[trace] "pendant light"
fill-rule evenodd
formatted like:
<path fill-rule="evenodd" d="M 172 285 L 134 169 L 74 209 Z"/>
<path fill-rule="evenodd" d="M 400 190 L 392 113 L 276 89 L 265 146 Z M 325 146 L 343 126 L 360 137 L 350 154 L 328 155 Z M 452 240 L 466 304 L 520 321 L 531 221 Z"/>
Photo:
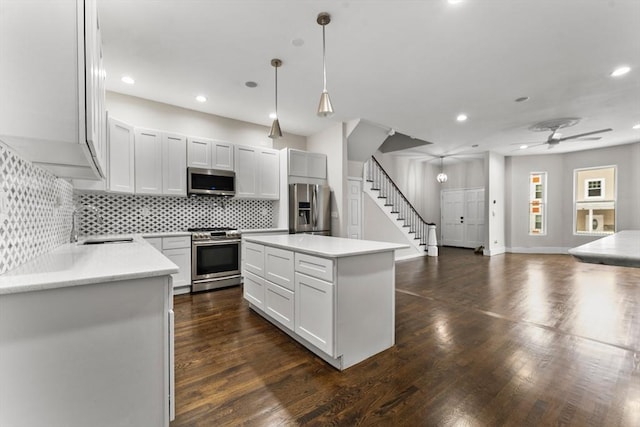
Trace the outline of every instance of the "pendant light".
<path fill-rule="evenodd" d="M 330 23 L 331 19 L 329 14 L 325 12 L 321 12 L 317 17 L 317 23 L 322 26 L 323 48 L 323 92 L 322 92 L 317 112 L 318 116 L 323 117 L 327 117 L 331 116 L 334 112 L 329 95 L 327 90 L 326 77 L 326 52 L 325 45 L 326 47 L 325 38 L 325 26 Z"/>
<path fill-rule="evenodd" d="M 278 96 L 278 85 L 277 72 L 278 68 L 282 65 L 282 60 L 275 58 L 271 60 L 271 64 L 275 69 L 275 112 L 276 116 L 272 124 L 269 135 L 268 134 L 269 138 L 276 139 L 282 137 L 283 135 L 280 127 L 278 115 L 278 106 L 277 102 Z"/>
<path fill-rule="evenodd" d="M 447 181 L 448 177 L 444 172 L 443 169 L 443 160 L 444 156 L 440 156 L 440 173 L 437 175 L 436 179 L 439 183 L 443 183 Z"/>

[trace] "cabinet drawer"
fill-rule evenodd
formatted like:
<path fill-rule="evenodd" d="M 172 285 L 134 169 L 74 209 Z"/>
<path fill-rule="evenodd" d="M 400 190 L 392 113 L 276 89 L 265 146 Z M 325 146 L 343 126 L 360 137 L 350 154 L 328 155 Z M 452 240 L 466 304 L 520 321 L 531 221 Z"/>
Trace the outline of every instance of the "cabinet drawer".
<path fill-rule="evenodd" d="M 271 247 L 265 247 L 265 279 L 292 291 L 294 288 L 294 252 Z"/>
<path fill-rule="evenodd" d="M 156 249 L 161 252 L 162 250 L 162 238 L 156 237 L 152 238 L 145 238 L 144 240 L 154 247 Z"/>
<path fill-rule="evenodd" d="M 295 271 L 297 271 L 326 281 L 333 282 L 333 260 L 300 253 L 295 253 Z"/>
<path fill-rule="evenodd" d="M 275 284 L 265 280 L 265 297 L 264 301 L 265 305 L 264 311 L 272 318 L 284 326 L 293 331 L 294 327 L 294 293 L 291 291 Z"/>
<path fill-rule="evenodd" d="M 265 306 L 264 302 L 265 296 L 265 283 L 264 279 L 255 275 L 251 273 L 247 272 L 244 276 L 243 285 L 243 295 L 246 300 L 252 304 L 256 306 L 262 310 L 264 310 Z"/>
<path fill-rule="evenodd" d="M 162 249 L 168 249 L 187 248 L 191 246 L 191 236 L 181 236 L 177 237 L 162 237 Z"/>
<path fill-rule="evenodd" d="M 244 245 L 245 253 L 244 266 L 247 271 L 255 274 L 260 277 L 264 277 L 264 246 L 259 244 L 249 242 L 245 242 Z"/>

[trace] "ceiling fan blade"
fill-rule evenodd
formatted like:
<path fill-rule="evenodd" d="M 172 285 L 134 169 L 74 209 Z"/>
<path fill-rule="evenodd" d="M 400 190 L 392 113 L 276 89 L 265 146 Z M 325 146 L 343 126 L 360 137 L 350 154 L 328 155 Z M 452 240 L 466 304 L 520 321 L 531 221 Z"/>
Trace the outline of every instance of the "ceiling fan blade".
<path fill-rule="evenodd" d="M 607 129 L 603 129 L 595 131 L 579 134 L 561 138 L 557 141 L 565 141 L 565 140 L 581 138 L 582 137 L 596 134 L 601 133 L 612 131 L 614 129 L 608 128 Z"/>
<path fill-rule="evenodd" d="M 596 141 L 602 139 L 602 137 L 582 137 L 576 140 L 577 142 L 582 141 Z"/>

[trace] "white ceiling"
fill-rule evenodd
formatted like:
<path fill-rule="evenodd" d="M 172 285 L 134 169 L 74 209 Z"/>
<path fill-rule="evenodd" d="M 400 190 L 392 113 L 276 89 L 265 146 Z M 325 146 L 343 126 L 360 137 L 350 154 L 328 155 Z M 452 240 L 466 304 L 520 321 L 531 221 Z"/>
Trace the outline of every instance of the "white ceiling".
<path fill-rule="evenodd" d="M 382 1 L 356 0 L 344 1 L 262 0 L 99 0 L 108 90 L 254 123 L 270 125 L 269 113 L 274 109 L 274 70 L 269 61 L 277 57 L 284 62 L 279 71 L 279 116 L 283 132 L 309 136 L 339 121 L 362 118 L 434 144 L 403 153 L 413 155 L 439 155 L 494 150 L 506 155 L 547 153 L 546 145 L 519 151 L 518 144 L 546 141 L 548 133 L 527 130 L 536 122 L 563 117 L 581 117 L 581 123 L 561 131 L 563 136 L 612 127 L 599 141 L 565 141 L 553 150 L 557 153 L 640 141 L 640 131 L 631 128 L 640 121 L 640 0 L 466 0 L 453 6 L 445 0 Z M 322 28 L 315 22 L 318 12 L 330 12 L 333 21 L 326 27 L 328 88 L 336 114 L 327 120 L 314 115 L 322 88 Z M 619 65 L 631 66 L 631 72 L 617 79 L 608 75 Z M 130 87 L 119 80 L 124 74 L 133 76 L 137 83 Z M 462 124 L 455 120 L 460 111 L 470 118 Z M 193 98 L 202 93 L 209 101 L 202 105 Z M 244 82 L 255 81 L 259 86 L 250 90 Z M 516 97 L 529 96 L 528 102 L 515 103 Z M 305 41 L 299 48 L 291 42 L 296 39 Z"/>

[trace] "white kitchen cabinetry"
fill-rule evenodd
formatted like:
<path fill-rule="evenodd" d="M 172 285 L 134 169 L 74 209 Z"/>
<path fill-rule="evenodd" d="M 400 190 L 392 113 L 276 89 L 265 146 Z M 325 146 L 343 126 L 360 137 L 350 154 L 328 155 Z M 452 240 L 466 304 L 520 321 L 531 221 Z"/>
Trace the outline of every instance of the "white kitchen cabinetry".
<path fill-rule="evenodd" d="M 327 157 L 325 154 L 308 152 L 294 149 L 288 149 L 288 166 L 289 168 L 288 175 L 297 177 L 318 179 L 327 180 Z"/>
<path fill-rule="evenodd" d="M 186 138 L 180 135 L 164 133 L 151 129 L 135 128 L 135 193 L 143 195 L 163 195 L 186 196 Z"/>
<path fill-rule="evenodd" d="M 256 275 L 262 277 L 264 276 L 264 246 L 258 244 L 247 242 L 243 242 L 244 256 L 244 264 L 243 269 Z"/>
<path fill-rule="evenodd" d="M 173 288 L 173 294 L 177 295 L 191 292 L 191 236 L 172 236 L 170 237 L 151 237 L 145 238 L 146 241 L 168 258 L 179 267 L 179 273 L 172 274 Z"/>
<path fill-rule="evenodd" d="M 253 249 L 252 262 L 246 261 L 244 296 L 254 310 L 327 362 L 338 369 L 345 369 L 393 345 L 395 330 L 394 250 L 407 247 L 404 245 L 320 236 L 304 235 L 278 235 L 264 236 L 248 235 L 243 237 L 246 246 Z M 294 287 L 288 289 L 293 278 Z M 260 268 L 248 267 L 260 264 Z"/>
<path fill-rule="evenodd" d="M 193 167 L 222 170 L 234 170 L 234 144 L 227 142 L 204 138 L 193 138 L 189 137 L 187 143 L 187 163 L 189 167 Z"/>
<path fill-rule="evenodd" d="M 161 133 L 157 130 L 136 128 L 135 133 L 135 190 L 136 194 L 151 195 L 158 195 L 162 194 L 162 142 Z"/>
<path fill-rule="evenodd" d="M 61 177 L 85 179 L 95 179 L 105 175 L 105 133 L 104 74 L 96 0 L 67 0 L 32 2 L 20 0 L 2 0 L 0 19 L 0 139 L 27 159 Z"/>
<path fill-rule="evenodd" d="M 236 198 L 257 199 L 264 199 L 279 200 L 279 151 L 260 147 L 242 146 L 236 145 L 235 150 L 236 194 Z"/>
<path fill-rule="evenodd" d="M 333 285 L 332 283 L 295 272 L 295 332 L 302 337 L 329 355 L 333 355 L 334 316 Z"/>
<path fill-rule="evenodd" d="M 109 117 L 108 138 L 108 171 L 107 175 L 108 191 L 115 193 L 123 193 L 132 194 L 135 189 L 134 141 L 134 132 L 133 127 L 125 123 Z"/>
<path fill-rule="evenodd" d="M 70 427 L 101 426 L 168 426 L 172 418 L 173 382 L 173 315 L 169 275 L 113 281 L 113 276 L 104 282 L 29 292 L 0 295 L 0 355 L 0 408 L 0 426 L 66 426 Z"/>
<path fill-rule="evenodd" d="M 181 135 L 164 133 L 162 135 L 162 193 L 165 195 L 186 196 L 187 189 L 186 178 L 186 137 Z"/>

